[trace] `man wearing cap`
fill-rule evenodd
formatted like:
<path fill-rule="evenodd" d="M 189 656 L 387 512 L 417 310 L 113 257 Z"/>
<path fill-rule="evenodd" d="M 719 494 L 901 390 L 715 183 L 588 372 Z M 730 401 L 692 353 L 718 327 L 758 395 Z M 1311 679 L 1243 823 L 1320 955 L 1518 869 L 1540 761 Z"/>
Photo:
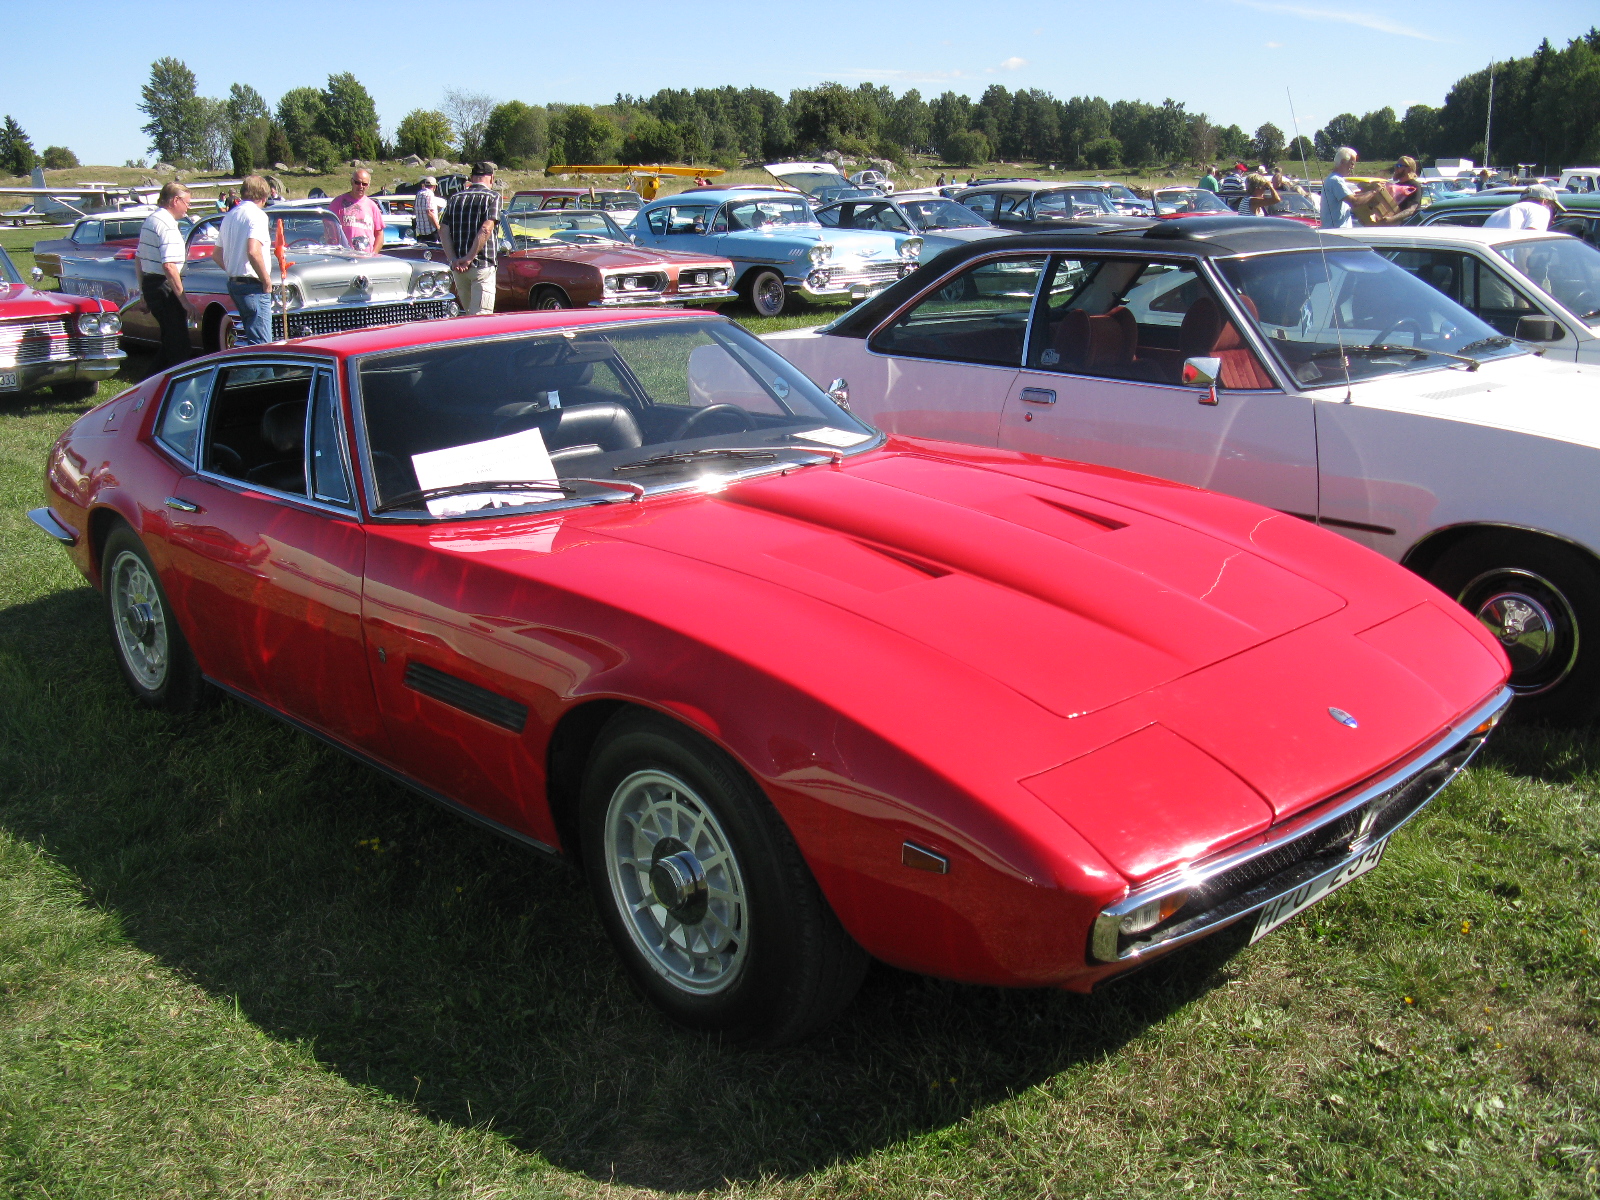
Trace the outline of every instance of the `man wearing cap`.
<path fill-rule="evenodd" d="M 487 314 L 494 312 L 500 197 L 492 188 L 495 166 L 493 162 L 478 162 L 472 167 L 467 187 L 451 196 L 440 219 L 440 243 L 446 260 L 450 265 L 454 291 L 464 313 L 471 315 Z"/>
<path fill-rule="evenodd" d="M 159 194 L 156 206 L 142 226 L 137 251 L 142 293 L 148 308 L 157 321 L 161 332 L 161 351 L 154 369 L 160 371 L 188 359 L 190 350 L 182 273 L 186 260 L 185 240 L 177 221 L 186 215 L 190 202 L 190 189 L 175 181 L 166 183 Z"/>
<path fill-rule="evenodd" d="M 1524 190 L 1519 201 L 1495 212 L 1484 223 L 1484 227 L 1505 228 L 1523 230 L 1543 231 L 1548 229 L 1552 214 L 1562 214 L 1566 211 L 1551 188 L 1542 184 L 1535 184 Z"/>

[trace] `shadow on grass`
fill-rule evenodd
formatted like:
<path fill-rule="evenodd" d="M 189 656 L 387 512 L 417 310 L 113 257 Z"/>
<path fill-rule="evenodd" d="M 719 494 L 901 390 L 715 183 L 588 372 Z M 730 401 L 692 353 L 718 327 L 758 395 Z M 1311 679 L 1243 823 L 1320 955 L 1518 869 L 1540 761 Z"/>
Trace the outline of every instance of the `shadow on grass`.
<path fill-rule="evenodd" d="M 433 807 L 318 743 L 240 705 L 224 701 L 189 719 L 171 719 L 136 708 L 116 677 L 96 594 L 85 587 L 0 611 L 0 822 L 44 846 L 80 878 L 93 902 L 115 913 L 131 940 L 280 1038 L 310 1043 L 320 1060 L 356 1083 L 377 1088 L 442 1121 L 490 1127 L 557 1165 L 601 1179 L 676 1191 L 814 1170 L 925 1131 L 949 1127 L 999 1099 L 1111 1052 L 1221 981 L 1232 944 L 1203 946 L 1092 996 L 963 987 L 876 967 L 846 1015 L 809 1043 L 779 1051 L 747 1052 L 672 1028 L 626 984 L 575 872 L 542 861 Z"/>

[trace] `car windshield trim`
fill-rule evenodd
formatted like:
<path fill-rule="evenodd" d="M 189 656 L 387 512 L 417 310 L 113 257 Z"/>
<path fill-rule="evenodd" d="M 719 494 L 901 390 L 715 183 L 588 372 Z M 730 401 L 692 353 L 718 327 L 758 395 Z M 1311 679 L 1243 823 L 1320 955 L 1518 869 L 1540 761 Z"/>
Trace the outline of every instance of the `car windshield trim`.
<path fill-rule="evenodd" d="M 4 247 L 0 247 L 0 281 L 11 284 L 18 284 L 22 283 L 21 275 Z"/>

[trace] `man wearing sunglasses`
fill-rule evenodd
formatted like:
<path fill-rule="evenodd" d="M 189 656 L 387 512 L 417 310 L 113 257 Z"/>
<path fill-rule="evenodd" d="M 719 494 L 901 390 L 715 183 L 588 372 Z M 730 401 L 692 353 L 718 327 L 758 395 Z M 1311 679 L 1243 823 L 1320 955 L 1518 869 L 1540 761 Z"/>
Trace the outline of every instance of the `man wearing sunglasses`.
<path fill-rule="evenodd" d="M 350 191 L 335 198 L 328 206 L 340 221 L 353 248 L 362 254 L 377 254 L 381 252 L 383 241 L 383 214 L 377 203 L 370 199 L 371 175 L 368 170 L 358 169 L 352 173 Z"/>

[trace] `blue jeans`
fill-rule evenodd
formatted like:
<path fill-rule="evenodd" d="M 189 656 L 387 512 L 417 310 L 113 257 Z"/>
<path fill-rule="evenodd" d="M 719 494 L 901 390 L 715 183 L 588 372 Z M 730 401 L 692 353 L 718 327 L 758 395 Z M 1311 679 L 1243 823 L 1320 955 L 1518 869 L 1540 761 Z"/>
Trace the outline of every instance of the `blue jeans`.
<path fill-rule="evenodd" d="M 229 296 L 233 299 L 243 327 L 236 344 L 247 345 L 257 345 L 272 341 L 271 296 L 257 278 L 244 282 L 230 278 L 228 285 Z"/>

